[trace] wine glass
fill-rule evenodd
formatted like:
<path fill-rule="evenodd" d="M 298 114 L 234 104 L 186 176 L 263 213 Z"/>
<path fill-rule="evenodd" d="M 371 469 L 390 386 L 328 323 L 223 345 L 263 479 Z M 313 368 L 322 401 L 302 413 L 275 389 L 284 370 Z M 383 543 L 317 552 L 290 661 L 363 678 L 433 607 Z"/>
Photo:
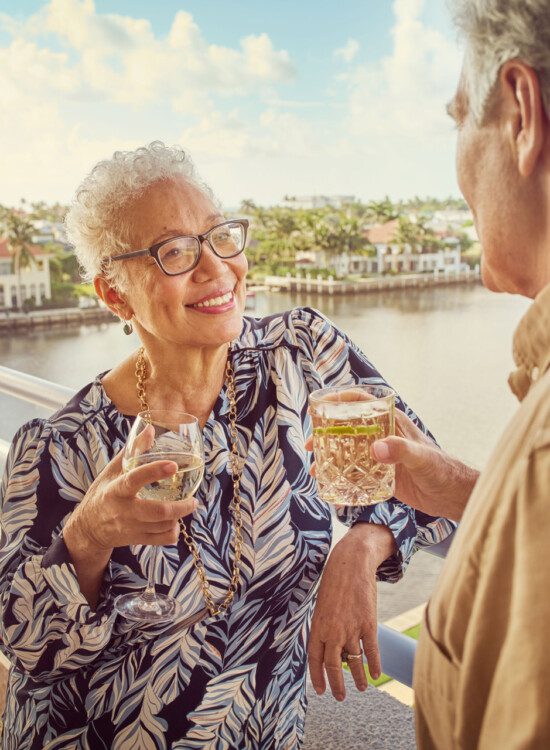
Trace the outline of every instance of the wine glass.
<path fill-rule="evenodd" d="M 196 493 L 204 473 L 204 450 L 201 431 L 197 418 L 185 412 L 158 410 L 150 410 L 138 413 L 130 431 L 123 455 L 123 470 L 127 472 L 141 465 L 163 460 L 170 460 L 177 464 L 178 470 L 172 476 L 144 485 L 137 494 L 144 500 L 177 501 L 183 500 Z M 138 621 L 156 622 L 170 620 L 182 614 L 182 607 L 174 598 L 155 592 L 154 577 L 158 548 L 154 545 L 150 559 L 147 588 L 142 593 L 121 595 L 115 601 L 115 610 L 127 619 Z"/>

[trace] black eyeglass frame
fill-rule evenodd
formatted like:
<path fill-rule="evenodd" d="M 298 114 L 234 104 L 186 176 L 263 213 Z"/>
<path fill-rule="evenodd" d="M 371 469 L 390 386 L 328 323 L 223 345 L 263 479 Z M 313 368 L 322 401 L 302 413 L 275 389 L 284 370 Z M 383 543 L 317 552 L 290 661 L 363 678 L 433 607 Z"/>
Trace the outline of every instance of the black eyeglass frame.
<path fill-rule="evenodd" d="M 116 261 L 149 255 L 153 257 L 158 266 L 165 275 L 172 276 L 182 275 L 194 269 L 200 261 L 203 243 L 207 242 L 209 247 L 216 256 L 221 259 L 227 259 L 235 257 L 241 254 L 244 250 L 246 246 L 247 234 L 249 223 L 248 219 L 234 219 L 232 220 L 227 220 L 216 225 L 203 234 L 195 235 L 179 235 L 168 238 L 147 248 L 117 255 L 109 256 L 110 261 Z M 160 249 L 166 244 L 179 239 L 193 239 L 197 241 L 198 245 L 198 250 L 193 264 L 184 270 L 176 273 L 172 273 L 166 270 L 162 264 L 159 255 Z M 244 233 L 242 249 L 237 252 L 230 255 L 222 255 L 215 250 L 210 240 L 209 235 L 217 229 L 228 224 L 240 224 Z"/>

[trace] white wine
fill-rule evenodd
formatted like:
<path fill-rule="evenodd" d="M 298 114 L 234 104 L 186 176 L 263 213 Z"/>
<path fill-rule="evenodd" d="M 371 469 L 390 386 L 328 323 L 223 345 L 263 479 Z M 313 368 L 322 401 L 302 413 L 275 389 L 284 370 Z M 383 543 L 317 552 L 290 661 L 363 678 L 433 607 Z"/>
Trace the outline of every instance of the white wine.
<path fill-rule="evenodd" d="M 174 501 L 184 500 L 195 493 L 199 486 L 204 472 L 204 462 L 200 456 L 195 453 L 146 453 L 126 459 L 123 461 L 124 470 L 128 471 L 141 465 L 159 461 L 173 461 L 179 466 L 175 474 L 160 480 L 144 485 L 138 493 L 138 497 L 149 500 Z"/>
<path fill-rule="evenodd" d="M 369 505 L 391 498 L 394 492 L 395 476 L 395 466 L 378 463 L 370 457 L 370 446 L 374 441 L 386 437 L 394 433 L 393 410 L 373 406 L 370 412 L 364 412 L 361 417 L 344 419 L 322 418 L 312 413 L 314 453 L 316 464 L 316 475 L 320 498 L 328 502 L 344 505 Z"/>

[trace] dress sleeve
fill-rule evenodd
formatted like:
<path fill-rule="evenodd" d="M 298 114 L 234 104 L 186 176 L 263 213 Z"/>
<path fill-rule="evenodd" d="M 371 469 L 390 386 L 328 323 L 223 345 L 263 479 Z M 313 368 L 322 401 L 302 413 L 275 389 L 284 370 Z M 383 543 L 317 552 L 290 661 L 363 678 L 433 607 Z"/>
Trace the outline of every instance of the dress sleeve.
<path fill-rule="evenodd" d="M 38 682 L 50 684 L 66 677 L 95 659 L 111 638 L 113 618 L 109 604 L 110 572 L 106 574 L 97 608 L 92 610 L 80 590 L 74 566 L 62 538 L 63 521 L 85 494 L 85 470 L 78 456 L 48 422 L 33 420 L 17 433 L 12 443 L 0 491 L 1 523 L 0 552 L 0 596 L 1 612 L 0 635 L 2 651 L 15 666 Z"/>
<path fill-rule="evenodd" d="M 317 387 L 323 387 L 358 384 L 370 384 L 389 385 L 361 350 L 323 315 L 315 310 L 304 308 L 296 311 L 297 319 L 295 324 L 300 345 L 306 347 L 312 360 Z M 396 554 L 386 560 L 378 569 L 378 579 L 393 583 L 400 579 L 414 552 L 419 548 L 440 542 L 456 529 L 456 524 L 448 519 L 431 517 L 393 498 L 366 508 L 344 507 L 337 512 L 341 521 L 350 526 L 361 522 L 383 524 L 389 527 L 394 536 L 397 548 Z M 397 394 L 396 407 L 405 412 L 419 428 L 435 442 L 434 438 L 419 418 Z"/>

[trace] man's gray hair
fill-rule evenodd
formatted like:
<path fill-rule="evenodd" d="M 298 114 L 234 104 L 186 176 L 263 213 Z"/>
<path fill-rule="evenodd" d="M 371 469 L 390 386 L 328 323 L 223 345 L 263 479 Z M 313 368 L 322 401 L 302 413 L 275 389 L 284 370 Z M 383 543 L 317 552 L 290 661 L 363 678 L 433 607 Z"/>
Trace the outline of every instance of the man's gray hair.
<path fill-rule="evenodd" d="M 501 66 L 510 59 L 519 58 L 532 67 L 538 74 L 545 111 L 550 114 L 550 5 L 548 0 L 449 0 L 456 25 L 465 37 L 467 48 L 465 62 L 466 84 L 469 104 L 477 121 L 482 121 Z"/>
<path fill-rule="evenodd" d="M 133 151 L 116 151 L 111 159 L 99 162 L 80 185 L 65 220 L 69 242 L 73 245 L 85 279 L 91 281 L 98 274 L 104 275 L 112 285 L 123 291 L 126 287 L 126 275 L 121 263 L 110 263 L 109 256 L 135 249 L 129 246 L 130 228 L 123 218 L 123 209 L 142 194 L 151 184 L 163 180 L 184 179 L 201 190 L 217 205 L 211 190 L 199 177 L 189 156 L 178 146 L 168 147 L 158 140 Z"/>

